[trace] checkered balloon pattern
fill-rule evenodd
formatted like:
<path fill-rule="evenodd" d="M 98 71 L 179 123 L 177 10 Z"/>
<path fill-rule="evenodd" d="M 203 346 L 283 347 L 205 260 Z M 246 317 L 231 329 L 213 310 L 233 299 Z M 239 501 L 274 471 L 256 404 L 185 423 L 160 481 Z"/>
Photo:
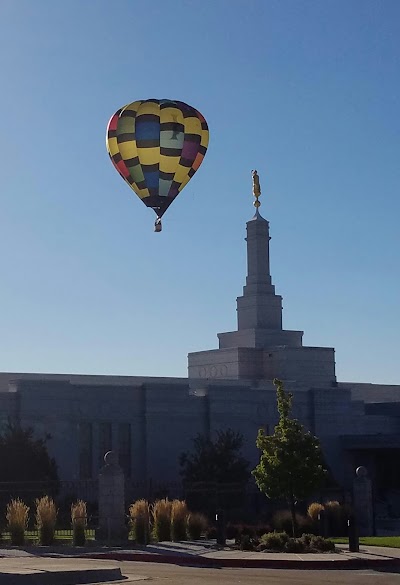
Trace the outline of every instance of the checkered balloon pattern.
<path fill-rule="evenodd" d="M 206 154 L 209 138 L 209 133 L 206 119 L 194 108 L 180 101 L 150 99 L 142 101 L 135 101 L 118 110 L 111 118 L 107 127 L 106 144 L 109 155 L 117 171 L 144 203 L 155 211 L 158 217 L 162 217 L 168 207 L 199 168 Z"/>

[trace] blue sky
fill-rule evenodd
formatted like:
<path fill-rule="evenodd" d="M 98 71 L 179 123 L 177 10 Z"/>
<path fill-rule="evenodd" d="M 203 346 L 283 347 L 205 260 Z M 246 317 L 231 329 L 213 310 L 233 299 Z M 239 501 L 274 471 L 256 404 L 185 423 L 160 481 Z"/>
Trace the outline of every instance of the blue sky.
<path fill-rule="evenodd" d="M 398 0 L 196 0 L 108 1 L 2 0 L 0 7 L 0 37 L 2 137 L 0 144 L 0 274 L 0 370 L 176 376 L 186 376 L 187 352 L 217 347 L 216 333 L 236 329 L 235 301 L 245 280 L 245 222 L 253 215 L 250 170 L 258 168 L 263 192 L 261 212 L 271 223 L 271 260 L 273 281 L 284 300 L 284 328 L 305 330 L 304 344 L 335 347 L 338 380 L 399 383 L 400 294 L 399 249 L 400 38 L 398 34 L 400 7 Z M 107 119 L 124 103 L 152 97 L 183 100 L 202 111 L 210 127 L 210 146 L 202 167 L 166 214 L 162 234 L 153 234 L 153 213 L 136 198 L 110 165 L 104 143 Z"/>

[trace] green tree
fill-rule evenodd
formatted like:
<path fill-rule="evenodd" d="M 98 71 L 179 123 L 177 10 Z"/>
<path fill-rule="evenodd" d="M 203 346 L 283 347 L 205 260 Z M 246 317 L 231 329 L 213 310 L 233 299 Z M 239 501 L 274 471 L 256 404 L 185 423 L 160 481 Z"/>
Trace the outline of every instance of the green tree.
<path fill-rule="evenodd" d="M 263 429 L 259 430 L 256 443 L 257 447 L 262 451 L 259 463 L 252 472 L 259 488 L 267 497 L 275 499 L 285 499 L 290 507 L 292 522 L 293 536 L 297 531 L 295 509 L 296 500 L 302 500 L 311 495 L 322 483 L 326 475 L 326 470 L 319 440 L 309 432 L 295 419 L 291 418 L 292 394 L 285 392 L 281 380 L 274 379 L 277 392 L 277 406 L 279 414 L 279 421 L 272 436 L 266 435 Z"/>
<path fill-rule="evenodd" d="M 244 441 L 243 435 L 230 429 L 216 432 L 215 441 L 202 434 L 197 435 L 193 440 L 193 451 L 183 453 L 180 457 L 181 474 L 192 507 L 203 509 L 223 505 L 231 508 L 236 500 L 243 495 L 244 487 L 250 477 L 249 462 L 240 454 Z M 212 500 L 217 493 L 217 501 Z"/>

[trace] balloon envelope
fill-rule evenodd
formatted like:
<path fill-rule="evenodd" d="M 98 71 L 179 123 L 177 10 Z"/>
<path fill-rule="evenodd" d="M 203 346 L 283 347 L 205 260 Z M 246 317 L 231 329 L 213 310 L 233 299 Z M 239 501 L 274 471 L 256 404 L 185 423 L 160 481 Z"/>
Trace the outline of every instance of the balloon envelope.
<path fill-rule="evenodd" d="M 180 101 L 150 99 L 130 103 L 117 111 L 110 119 L 107 129 L 106 144 L 109 155 L 117 171 L 144 203 L 155 211 L 158 217 L 162 216 L 171 203 L 193 176 L 203 161 L 208 145 L 209 135 L 207 123 L 201 113 L 194 108 Z"/>

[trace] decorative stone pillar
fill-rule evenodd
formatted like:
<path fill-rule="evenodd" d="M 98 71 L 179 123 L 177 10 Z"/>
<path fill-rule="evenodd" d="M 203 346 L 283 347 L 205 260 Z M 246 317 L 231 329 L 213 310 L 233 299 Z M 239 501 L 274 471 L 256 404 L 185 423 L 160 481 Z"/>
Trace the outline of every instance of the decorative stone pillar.
<path fill-rule="evenodd" d="M 353 501 L 354 511 L 357 523 L 359 536 L 369 536 L 373 535 L 374 529 L 373 507 L 372 490 L 372 484 L 366 468 L 361 466 L 356 469 L 356 476 L 353 485 Z"/>
<path fill-rule="evenodd" d="M 125 482 L 124 473 L 119 465 L 116 453 L 111 450 L 105 454 L 104 458 L 105 464 L 100 471 L 99 476 L 99 527 L 96 534 L 96 538 L 111 544 L 121 544 L 127 541 L 128 535 L 128 530 L 126 525 L 125 506 L 125 493 L 124 495 Z"/>

